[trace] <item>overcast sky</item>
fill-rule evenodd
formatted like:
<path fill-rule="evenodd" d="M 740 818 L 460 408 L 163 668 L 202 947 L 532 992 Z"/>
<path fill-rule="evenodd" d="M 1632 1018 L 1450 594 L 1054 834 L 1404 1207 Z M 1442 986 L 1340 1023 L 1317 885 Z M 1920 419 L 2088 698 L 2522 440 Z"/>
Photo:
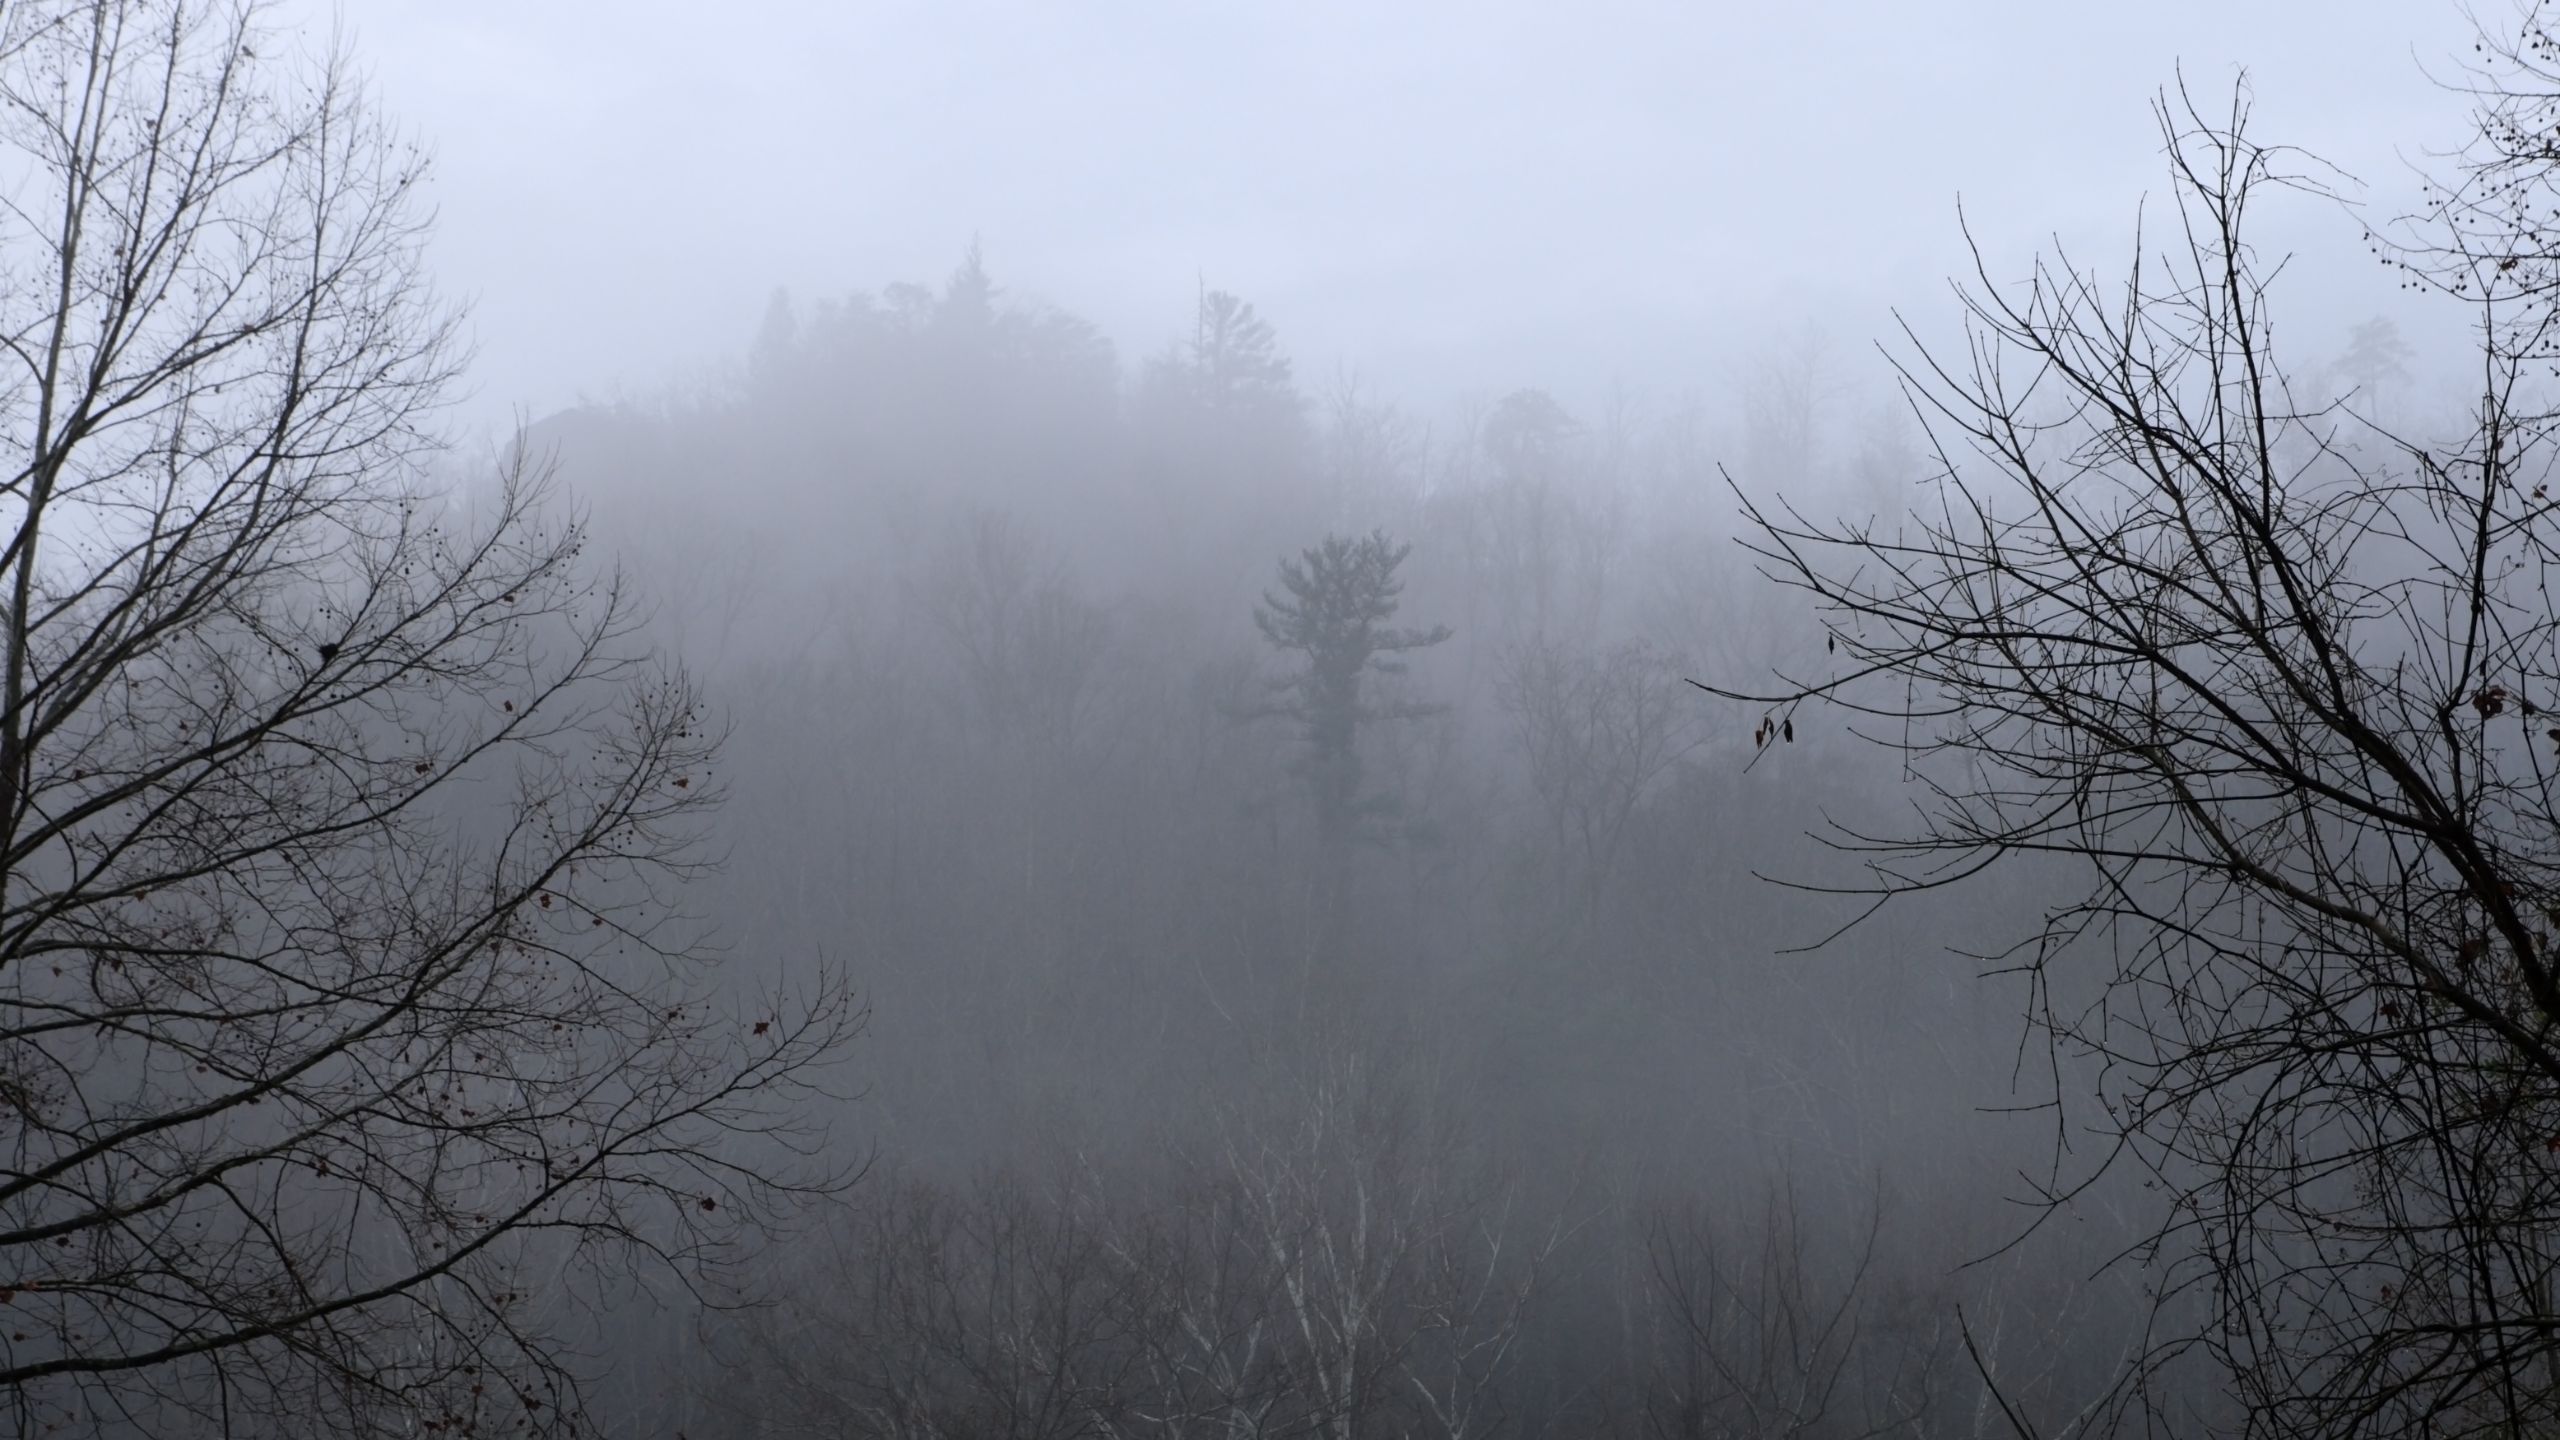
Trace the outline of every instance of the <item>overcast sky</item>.
<path fill-rule="evenodd" d="M 475 422 L 657 387 L 738 355 L 775 286 L 809 297 L 944 275 L 974 234 L 1000 282 L 1095 318 L 1133 359 L 1183 327 L 1196 276 L 1256 301 L 1311 378 L 1348 366 L 1418 404 L 1528 382 L 1589 391 L 1614 377 L 1652 391 L 1715 381 L 1737 347 L 1812 317 L 1849 349 L 1878 332 L 1891 303 L 1943 311 L 1939 278 L 1961 262 L 1953 207 L 1960 192 L 1981 233 L 2018 252 L 2050 230 L 2115 243 L 2160 171 L 2145 100 L 2182 65 L 2196 90 L 2220 93 L 2249 66 L 2263 135 L 2312 147 L 2365 176 L 2380 207 L 2413 193 L 2406 165 L 2459 133 L 2460 104 L 2426 78 L 2468 45 L 2459 10 L 2438 0 L 2160 0 L 2138 5 L 1986 0 L 1928 4 L 1292 3 L 667 3 L 651 0 L 353 0 L 286 12 L 345 27 L 390 108 L 438 152 L 438 273 L 475 311 Z M 2331 272 L 2363 283 L 2350 223 L 2332 213 L 2309 230 Z"/>

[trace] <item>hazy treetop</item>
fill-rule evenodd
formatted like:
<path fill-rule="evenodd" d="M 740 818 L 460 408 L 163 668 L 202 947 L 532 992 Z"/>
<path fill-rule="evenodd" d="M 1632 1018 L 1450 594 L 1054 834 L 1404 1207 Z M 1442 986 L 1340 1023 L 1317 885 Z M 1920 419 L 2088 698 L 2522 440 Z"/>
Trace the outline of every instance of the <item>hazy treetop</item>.
<path fill-rule="evenodd" d="M 814 296 L 943 274 L 975 234 L 1000 282 L 1091 316 L 1133 357 L 1186 331 L 1197 278 L 1250 298 L 1312 379 L 1352 364 L 1390 391 L 1425 397 L 1543 382 L 1576 393 L 1623 376 L 1660 384 L 1722 379 L 1733 337 L 1814 313 L 1851 346 L 1884 329 L 1886 304 L 1927 306 L 1959 262 L 1952 203 L 1960 190 L 1984 234 L 2023 246 L 2056 225 L 2118 243 L 2127 205 L 2158 169 L 2144 98 L 2176 71 L 2216 89 L 2249 66 L 2266 135 L 2313 148 L 2359 172 L 2390 205 L 2414 191 L 2402 157 L 2459 135 L 2462 107 L 2421 73 L 2452 74 L 2469 32 L 2451 0 L 2231 6 L 2207 0 L 2101 7 L 2009 0 L 1931 7 L 1857 0 L 1822 10 L 1689 4 L 1294 4 L 750 3 L 710 10 L 665 0 L 352 0 L 337 12 L 391 107 L 438 148 L 439 272 L 475 303 L 482 352 L 475 423 L 663 382 L 710 356 L 742 352 L 775 286 Z M 332 7 L 292 0 L 285 12 L 326 35 Z M 2349 232 L 2331 263 L 2341 274 L 2358 260 Z"/>

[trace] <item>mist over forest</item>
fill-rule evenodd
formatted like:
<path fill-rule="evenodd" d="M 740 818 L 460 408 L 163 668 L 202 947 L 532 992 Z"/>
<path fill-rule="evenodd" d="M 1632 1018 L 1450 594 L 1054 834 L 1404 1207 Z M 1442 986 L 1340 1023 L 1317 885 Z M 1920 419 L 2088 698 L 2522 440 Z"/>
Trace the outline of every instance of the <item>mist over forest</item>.
<path fill-rule="evenodd" d="M 1392 18 L 1335 55 L 1340 15 L 1019 14 L 990 34 L 893 6 L 860 64 L 842 16 L 675 36 L 672 19 L 164 0 L 27 0 L 0 26 L 0 1405 L 20 1434 L 1157 1440 L 2549 1435 L 2560 1418 L 2560 552 L 2552 378 L 2560 352 L 2560 39 L 2540 2 L 2411 16 L 2280 7 L 2154 57 L 2183 21 L 1874 18 L 1829 54 L 1874 91 L 1779 139 L 1705 121 L 1817 88 L 1807 38 L 1761 19 L 1507 17 L 1463 36 Z M 1296 129 L 1256 118 L 1309 85 L 1340 102 Z M 1124 87 L 1149 44 L 1192 62 L 1160 86 Z M 1268 160 L 1261 183 L 1197 165 L 1200 154 Z M 883 177 L 850 212 L 828 165 Z"/>
<path fill-rule="evenodd" d="M 973 248 L 940 281 L 769 309 L 734 391 L 553 417 L 531 430 L 656 606 L 652 619 L 730 704 L 723 865 L 698 887 L 740 954 L 840 953 L 857 972 L 870 1026 L 846 1064 L 861 1094 L 837 1133 L 878 1147 L 845 1266 L 919 1264 L 1077 1266 L 1049 1248 L 1110 1243 L 1041 1226 L 1201 1226 L 1185 1245 L 1305 1245 L 1308 1225 L 1344 1226 L 1331 1304 L 1462 1307 L 1375 1342 L 1382 1357 L 1425 1345 L 1508 1426 L 1636 1423 L 1678 1346 L 1650 1275 L 1649 1236 L 1691 1265 L 1802 1264 L 1807 1334 L 1752 1340 L 1833 1367 L 1860 1326 L 1885 1331 L 1886 1370 L 1844 1406 L 1894 1406 L 1958 1378 L 1934 1311 L 1973 1284 L 1952 1272 L 2007 1240 L 1999 1199 L 2052 1136 L 1979 1113 L 2010 1090 L 2018 1002 L 1945 953 L 1955 915 L 1924 900 L 1798 955 L 1855 911 L 1759 878 L 1820 873 L 1805 816 L 1878 812 L 1898 786 L 1896 761 L 1809 717 L 1772 751 L 1754 744 L 1757 715 L 1709 700 L 1688 676 L 1763 670 L 1820 633 L 1729 562 L 1732 502 L 1710 457 L 1735 441 L 1754 467 L 1881 508 L 1924 467 L 1905 419 L 1837 396 L 1817 341 L 1774 350 L 1727 422 L 1703 404 L 1578 416 L 1535 388 L 1474 402 L 1436 425 L 1351 388 L 1311 392 L 1249 300 L 1202 289 L 1194 330 L 1128 365 L 1074 315 L 1009 297 Z M 742 1365 L 838 1425 L 865 1424 L 834 1378 L 884 1342 L 871 1306 L 909 1303 L 839 1272 L 703 1352 L 705 1404 Z M 1365 557 L 1398 648 L 1362 684 L 1334 814 L 1287 609 L 1339 603 Z M 2001 1266 L 1985 1301 L 2044 1385 L 2100 1383 L 2045 1345 L 2065 1306 L 2092 1303 L 2038 1263 Z M 910 1258 L 908 1224 L 957 1226 L 929 1246 L 1030 1252 Z M 1420 1423 L 1392 1376 L 1368 1404 Z M 2031 890 L 1991 885 L 1999 904 L 2031 917 Z M 990 1317 L 950 1314 L 955 1346 Z M 1389 1211 L 1357 1238 L 1363 1199 Z"/>

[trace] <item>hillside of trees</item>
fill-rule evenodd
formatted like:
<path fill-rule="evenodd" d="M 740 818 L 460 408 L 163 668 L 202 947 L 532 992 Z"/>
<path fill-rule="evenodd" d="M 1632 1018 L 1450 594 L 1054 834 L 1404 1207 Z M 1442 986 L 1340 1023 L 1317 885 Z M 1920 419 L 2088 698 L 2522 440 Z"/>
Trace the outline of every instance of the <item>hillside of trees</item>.
<path fill-rule="evenodd" d="M 1397 397 L 1301 368 L 1276 317 L 1205 279 L 1167 285 L 1168 333 L 1131 352 L 967 242 L 943 277 L 771 302 L 707 379 L 536 418 L 493 455 L 450 443 L 467 330 L 432 282 L 422 148 L 385 121 L 348 54 L 295 47 L 265 10 L 188 0 L 45 0 L 0 19 L 0 1170 L 0 1410 L 25 1435 L 618 1435 L 713 1440 L 1481 1440 L 2165 1434 L 2525 1437 L 2560 1419 L 2560 486 L 2549 381 L 2560 350 L 2560 44 L 2533 6 L 2481 37 L 2471 139 L 2406 216 L 2358 222 L 2383 274 L 2470 327 L 2452 366 L 2379 314 L 2286 290 L 2266 212 L 2340 197 L 2306 156 L 2263 140 L 2247 87 L 2157 95 L 2165 184 L 2128 259 L 1978 268 L 1874 360 L 1809 328 L 1762 337 L 1718 386 Z"/>

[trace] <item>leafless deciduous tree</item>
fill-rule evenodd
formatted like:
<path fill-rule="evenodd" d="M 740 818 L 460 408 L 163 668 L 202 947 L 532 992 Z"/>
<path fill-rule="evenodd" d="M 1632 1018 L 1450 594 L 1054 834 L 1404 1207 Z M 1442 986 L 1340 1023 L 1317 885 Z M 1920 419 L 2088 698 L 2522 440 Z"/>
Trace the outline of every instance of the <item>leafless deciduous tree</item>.
<path fill-rule="evenodd" d="M 419 483 L 430 419 L 455 367 L 452 325 L 419 276 L 421 161 L 337 65 L 291 66 L 252 6 L 182 0 L 12 5 L 0 19 L 0 349 L 0 1283 L 0 1398 L 21 1434 L 128 1423 L 155 1433 L 461 1433 L 578 1428 L 576 1382 L 545 1328 L 561 1283 L 600 1266 L 659 1259 L 698 1279 L 802 1186 L 829 1180 L 773 1148 L 796 1137 L 773 1104 L 811 1082 L 857 1021 L 841 985 L 719 1006 L 679 895 L 714 783 L 715 730 L 686 680 L 636 650 L 624 593 L 582 561 L 579 526 L 554 517 L 538 470 L 517 464 L 488 496 L 440 498 Z"/>
<path fill-rule="evenodd" d="M 1934 436 L 1940 473 L 1915 513 L 1871 527 L 1816 524 L 1783 504 L 1746 498 L 1754 552 L 1827 620 L 1826 648 L 1769 687 L 1725 686 L 1783 710 L 1825 703 L 1909 755 L 1920 803 L 1909 831 L 1834 830 L 1879 898 L 1956 882 L 2014 856 L 2057 855 L 2085 862 L 2091 884 L 2004 958 L 2034 980 L 2033 1024 L 2052 1042 L 2057 1076 L 2096 1074 L 2095 1096 L 2067 1081 L 2054 1096 L 2067 1138 L 2103 1137 L 2097 1166 L 2056 1172 L 2052 1199 L 2115 1164 L 2139 1167 L 2164 1200 L 2144 1260 L 2162 1301 L 2157 1339 L 2126 1396 L 2179 1356 L 2210 1359 L 2254 1434 L 2538 1433 L 2560 1419 L 2560 1036 L 2560 793 L 2560 618 L 2546 589 L 2556 561 L 2549 441 L 2528 370 L 2545 307 L 2493 281 L 2507 251 L 2457 233 L 2486 333 L 2476 411 L 2449 439 L 2391 436 L 2344 412 L 2297 404 L 2285 381 L 2247 215 L 2270 192 L 2319 187 L 2315 165 L 2247 137 L 2245 99 L 2211 116 L 2181 93 L 2159 107 L 2176 200 L 2118 287 L 2057 261 L 2014 290 L 1983 280 L 1963 295 L 1971 329 L 1960 359 L 1919 349 L 1904 377 Z"/>
<path fill-rule="evenodd" d="M 1586 914 L 1596 912 L 1630 819 L 1655 782 L 1703 739 L 1674 658 L 1639 642 L 1617 646 L 1594 655 L 1543 640 L 1507 649 L 1495 697 L 1516 725 L 1530 785 L 1546 811 L 1553 843 L 1580 876 L 1580 902 Z"/>
<path fill-rule="evenodd" d="M 1568 1223 L 1516 1214 L 1518 1186 L 1472 1162 L 1402 1080 L 1346 1058 L 1320 1065 L 1304 1086 L 1255 1117 L 1232 1116 L 1219 1144 L 1178 1154 L 1158 1176 L 1067 1168 L 1043 1185 L 995 1174 L 958 1187 L 919 1182 L 873 1192 L 827 1266 L 809 1276 L 790 1321 L 760 1326 L 750 1356 L 763 1434 L 907 1437 L 1042 1436 L 1226 1437 L 1230 1440 L 1355 1440 L 1388 1435 L 1484 1440 L 1519 1432 L 1511 1400 L 1528 1320 L 1559 1265 Z"/>
<path fill-rule="evenodd" d="M 1549 1278 L 1566 1225 L 1561 1216 L 1540 1225 L 1511 1215 L 1518 1187 L 1469 1158 L 1449 1117 L 1401 1067 L 1348 1055 L 1324 1059 L 1259 1123 L 1231 1124 L 1223 1146 L 1223 1183 L 1233 1188 L 1233 1236 L 1267 1265 L 1276 1352 L 1286 1367 L 1287 1393 L 1305 1431 L 1339 1440 L 1389 1432 L 1464 1440 L 1501 1433 L 1509 1425 L 1499 1386 L 1540 1283 Z"/>
<path fill-rule="evenodd" d="M 1883 1212 L 1871 1207 L 1857 1232 L 1828 1238 L 1811 1233 L 1791 1184 L 1772 1190 L 1759 1210 L 1757 1235 L 1743 1245 L 1700 1203 L 1658 1208 L 1645 1219 L 1642 1236 L 1647 1283 L 1639 1302 L 1650 1322 L 1640 1334 L 1643 1433 L 1664 1440 L 1701 1440 L 1730 1436 L 1872 1436 L 1926 1433 L 1949 1375 L 1951 1316 L 1892 1316 L 1875 1274 Z"/>
<path fill-rule="evenodd" d="M 1079 739 L 1095 707 L 1103 656 L 1111 641 L 1108 617 L 1078 594 L 1062 566 L 1004 514 L 979 510 L 954 525 L 928 575 L 911 589 L 918 606 L 951 644 L 979 718 L 992 731 L 1033 743 L 1052 762 Z"/>
<path fill-rule="evenodd" d="M 767 1434 L 902 1437 L 1001 1435 L 1037 1440 L 1104 1435 L 1141 1423 L 1127 1410 L 1148 1351 L 1159 1266 L 1126 1263 L 1121 1233 L 1093 1196 L 1070 1184 L 1038 1189 L 999 1175 L 956 1191 L 914 1180 L 880 1187 L 860 1206 L 852 1233 L 841 1238 L 825 1283 L 809 1287 L 791 1315 L 775 1317 L 754 1351 L 761 1381 L 750 1391 Z"/>

